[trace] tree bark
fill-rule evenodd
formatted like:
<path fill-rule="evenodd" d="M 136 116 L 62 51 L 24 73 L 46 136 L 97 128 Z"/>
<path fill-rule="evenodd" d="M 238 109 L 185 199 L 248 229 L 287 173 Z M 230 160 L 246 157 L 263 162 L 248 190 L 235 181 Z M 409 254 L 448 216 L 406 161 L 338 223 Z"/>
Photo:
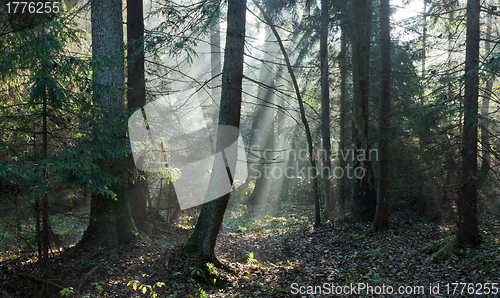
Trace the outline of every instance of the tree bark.
<path fill-rule="evenodd" d="M 346 106 L 346 87 L 347 65 L 347 35 L 346 31 L 345 20 L 341 19 L 341 31 L 342 29 L 341 38 L 340 66 L 340 104 L 339 102 L 340 110 L 340 128 L 339 135 L 340 133 L 339 152 L 339 165 L 341 169 L 346 169 L 346 160 L 342 158 L 342 154 L 345 150 L 345 145 L 347 141 L 346 130 L 346 124 L 347 112 L 348 110 Z M 339 179 L 339 194 L 338 198 L 339 208 L 342 215 L 344 214 L 345 210 L 345 178 L 343 174 Z"/>
<path fill-rule="evenodd" d="M 353 12 L 351 20 L 352 32 L 351 32 L 353 80 L 353 118 L 354 122 L 353 133 L 356 157 L 354 163 L 354 169 L 363 169 L 364 175 L 358 174 L 361 178 L 354 178 L 353 189 L 353 217 L 355 221 L 371 221 L 374 219 L 376 204 L 376 196 L 373 178 L 373 169 L 371 160 L 367 157 L 371 148 L 369 134 L 369 117 L 368 113 L 369 93 L 369 67 L 370 41 L 372 4 L 370 0 L 355 0 L 351 3 Z M 362 153 L 366 154 L 363 159 Z"/>
<path fill-rule="evenodd" d="M 47 193 L 42 195 L 42 203 L 41 207 L 42 219 L 42 232 L 41 230 L 42 252 L 41 259 L 44 270 L 49 271 L 50 269 L 49 251 L 50 237 L 49 230 L 48 201 L 48 197 Z M 43 158 L 48 158 L 48 113 L 47 109 L 48 107 L 47 84 L 44 84 L 42 94 L 42 106 L 43 104 L 42 113 L 42 142 Z M 42 179 L 45 180 L 47 179 L 47 172 L 44 167 L 42 175 Z M 45 27 L 43 30 L 43 34 L 45 37 Z"/>
<path fill-rule="evenodd" d="M 220 87 L 221 83 L 221 77 L 219 76 L 221 73 L 221 51 L 220 28 L 219 20 L 220 14 L 220 7 L 218 7 L 214 13 L 210 25 L 210 29 L 211 33 L 210 37 L 211 59 L 211 73 L 212 79 L 211 83 L 212 93 L 212 98 L 215 104 L 217 109 L 220 103 L 221 95 L 221 91 Z M 216 112 L 214 116 L 218 116 Z M 214 118 L 214 123 L 216 119 L 218 118 Z"/>
<path fill-rule="evenodd" d="M 328 215 L 332 215 L 334 208 L 331 196 L 331 189 L 330 176 L 332 175 L 331 170 L 331 152 L 330 129 L 330 109 L 329 88 L 329 84 L 328 80 L 329 76 L 328 53 L 328 37 L 329 15 L 328 0 L 321 0 L 321 16 L 320 39 L 320 48 L 321 88 L 321 110 L 322 114 L 321 125 L 323 147 L 324 151 L 322 155 L 327 155 L 322 157 L 322 177 L 325 206 L 325 213 Z"/>
<path fill-rule="evenodd" d="M 479 171 L 478 184 L 478 189 L 480 189 L 484 183 L 488 175 L 490 168 L 491 157 L 490 154 L 491 149 L 490 146 L 490 135 L 488 129 L 489 107 L 490 100 L 493 89 L 493 84 L 495 77 L 494 72 L 491 72 L 487 82 L 483 97 L 481 109 L 481 136 L 482 158 L 481 167 Z M 485 44 L 485 52 L 487 56 L 490 55 L 491 46 L 492 16 L 490 12 L 487 17 L 486 31 Z M 490 10 L 492 6 L 493 0 L 490 0 Z"/>
<path fill-rule="evenodd" d="M 477 148 L 478 104 L 478 92 L 479 78 L 478 74 L 479 60 L 480 24 L 480 0 L 467 0 L 467 24 L 466 47 L 465 76 L 464 115 L 464 120 L 462 150 L 461 183 L 461 187 L 458 210 L 459 208 L 458 239 L 460 244 L 464 246 L 479 246 L 481 243 L 481 236 L 477 224 L 477 182 L 478 166 L 477 162 L 478 152 Z"/>
<path fill-rule="evenodd" d="M 104 115 L 116 116 L 124 113 L 124 102 L 123 98 L 124 86 L 124 67 L 122 1 L 118 0 L 91 0 L 92 47 L 92 54 L 96 66 L 93 71 L 94 95 L 94 101 L 102 110 Z M 125 161 L 122 157 L 119 161 L 111 161 L 97 160 L 103 170 L 117 178 L 117 181 L 112 182 L 109 189 L 116 194 L 116 198 L 112 198 L 107 195 L 93 192 L 91 196 L 91 206 L 89 224 L 79 244 L 80 247 L 113 247 L 119 244 L 134 242 L 137 238 L 138 232 L 131 214 L 126 194 L 126 178 L 123 172 Z M 125 140 L 126 128 L 125 125 L 119 132 Z M 107 120 L 102 118 L 103 123 Z"/>
<path fill-rule="evenodd" d="M 222 87 L 221 102 L 219 116 L 219 125 L 227 125 L 239 128 L 241 110 L 243 67 L 245 32 L 246 0 L 228 0 L 227 15 L 227 29 L 222 82 Z M 186 243 L 186 251 L 192 253 L 200 255 L 202 259 L 212 262 L 217 265 L 221 265 L 215 256 L 214 249 L 230 194 L 225 195 L 207 203 L 203 204 L 196 226 Z M 222 145 L 228 142 L 222 140 L 231 136 L 223 136 L 219 131 L 217 138 L 216 152 L 220 152 L 227 148 Z M 212 174 L 212 178 L 215 179 L 215 168 Z M 234 181 L 230 178 L 231 183 Z"/>
<path fill-rule="evenodd" d="M 383 231 L 388 229 L 388 208 L 390 171 L 389 167 L 390 163 L 390 145 L 389 141 L 390 129 L 390 119 L 391 101 L 390 97 L 391 67 L 391 57 L 390 52 L 391 48 L 390 33 L 390 0 L 380 0 L 380 38 L 381 44 L 380 48 L 381 62 L 381 89 L 380 100 L 379 123 L 379 167 L 380 171 L 379 176 L 379 188 L 376 213 L 374 225 L 376 230 Z"/>
<path fill-rule="evenodd" d="M 127 42 L 128 46 L 127 53 L 127 61 L 128 65 L 127 72 L 128 79 L 127 100 L 127 105 L 128 109 L 131 114 L 136 110 L 142 108 L 146 103 L 145 73 L 143 41 L 144 33 L 143 4 L 143 0 L 127 0 Z M 147 197 L 149 196 L 148 185 L 146 178 L 146 173 L 137 169 L 134 164 L 132 152 L 127 157 L 128 173 L 135 173 L 135 175 L 129 175 L 127 182 L 127 196 L 130 206 L 131 213 L 136 225 L 140 230 L 144 230 L 146 226 L 147 214 Z"/>

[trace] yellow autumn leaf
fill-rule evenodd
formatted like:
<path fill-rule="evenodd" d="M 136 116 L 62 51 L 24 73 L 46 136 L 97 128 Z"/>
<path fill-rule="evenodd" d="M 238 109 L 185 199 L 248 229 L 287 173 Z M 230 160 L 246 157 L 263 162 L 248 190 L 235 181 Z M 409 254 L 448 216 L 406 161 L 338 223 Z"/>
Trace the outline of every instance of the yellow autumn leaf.
<path fill-rule="evenodd" d="M 138 290 L 137 289 L 137 283 L 135 282 L 134 281 L 133 286 L 134 291 Z"/>

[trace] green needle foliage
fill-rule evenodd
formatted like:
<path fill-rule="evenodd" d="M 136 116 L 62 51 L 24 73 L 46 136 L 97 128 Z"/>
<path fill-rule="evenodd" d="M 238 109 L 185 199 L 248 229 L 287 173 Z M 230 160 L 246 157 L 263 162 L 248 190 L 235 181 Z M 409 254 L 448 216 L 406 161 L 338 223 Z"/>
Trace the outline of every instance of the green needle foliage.
<path fill-rule="evenodd" d="M 54 201 L 61 194 L 60 189 L 81 189 L 85 187 L 93 192 L 112 197 L 117 196 L 109 189 L 115 178 L 101 170 L 101 164 L 96 161 L 115 162 L 131 151 L 126 133 L 128 115 L 124 112 L 116 114 L 96 107 L 92 101 L 93 87 L 91 77 L 93 63 L 85 50 L 90 36 L 74 21 L 76 12 L 67 12 L 33 27 L 0 36 L 0 196 L 21 202 L 21 206 L 35 206 L 36 215 L 38 203 L 41 199 Z M 41 218 L 36 217 L 37 224 Z M 43 206 L 42 212 L 48 208 Z"/>

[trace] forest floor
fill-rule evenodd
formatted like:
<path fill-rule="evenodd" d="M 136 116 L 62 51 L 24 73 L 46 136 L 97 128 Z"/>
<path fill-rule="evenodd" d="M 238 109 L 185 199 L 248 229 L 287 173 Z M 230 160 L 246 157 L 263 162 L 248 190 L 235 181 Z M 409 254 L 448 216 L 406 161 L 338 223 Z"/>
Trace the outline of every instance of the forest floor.
<path fill-rule="evenodd" d="M 51 262 L 53 269 L 41 280 L 42 272 L 34 254 L 2 252 L 0 264 L 0 297 L 39 297 L 43 286 L 50 287 L 56 297 L 61 297 L 59 291 L 67 291 L 67 297 L 301 297 L 468 297 L 470 293 L 492 297 L 500 286 L 500 221 L 489 218 L 481 227 L 483 245 L 477 249 L 457 249 L 451 258 L 432 263 L 428 261 L 429 255 L 422 252 L 422 248 L 433 241 L 445 238 L 454 233 L 455 226 L 411 219 L 406 216 L 393 216 L 389 231 L 368 234 L 369 224 L 351 224 L 344 220 L 330 220 L 319 229 L 313 229 L 305 208 L 288 202 L 285 206 L 252 208 L 237 204 L 227 209 L 223 230 L 219 236 L 216 253 L 227 269 L 214 269 L 221 281 L 200 279 L 196 260 L 185 255 L 178 245 L 183 244 L 190 233 L 194 217 L 185 216 L 178 226 L 133 245 L 119 247 L 115 250 L 76 251 L 70 244 L 54 253 Z"/>

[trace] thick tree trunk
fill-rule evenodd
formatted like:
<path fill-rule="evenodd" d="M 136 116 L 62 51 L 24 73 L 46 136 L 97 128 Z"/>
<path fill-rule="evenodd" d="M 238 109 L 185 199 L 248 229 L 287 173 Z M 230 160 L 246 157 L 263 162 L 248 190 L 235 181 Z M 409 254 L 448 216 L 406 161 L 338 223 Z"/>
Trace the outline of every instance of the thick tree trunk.
<path fill-rule="evenodd" d="M 468 246 L 479 246 L 481 243 L 481 236 L 477 224 L 477 170 L 478 166 L 477 162 L 478 152 L 477 148 L 478 104 L 478 92 L 479 78 L 478 74 L 479 60 L 480 22 L 480 0 L 467 0 L 467 25 L 466 48 L 465 75 L 464 120 L 462 148 L 461 185 L 459 204 L 458 240 L 461 245 Z"/>
<path fill-rule="evenodd" d="M 145 78 L 143 40 L 144 33 L 143 4 L 143 0 L 127 0 L 127 45 L 128 43 L 127 58 L 128 65 L 127 72 L 128 79 L 127 100 L 127 107 L 130 113 L 132 113 L 146 105 Z M 131 213 L 138 229 L 144 230 L 146 226 L 147 214 L 147 197 L 149 196 L 148 185 L 146 178 L 146 173 L 138 170 L 135 166 L 132 154 L 128 154 L 127 159 L 128 173 L 135 173 L 136 178 L 129 174 L 127 181 L 127 197 L 129 201 Z"/>
<path fill-rule="evenodd" d="M 227 125 L 239 128 L 240 120 L 242 93 L 243 65 L 245 32 L 246 0 L 228 0 L 227 17 L 227 30 L 223 70 L 221 102 L 219 116 L 219 125 Z M 186 245 L 187 252 L 198 254 L 204 259 L 220 266 L 220 263 L 215 256 L 214 249 L 217 238 L 230 195 L 231 194 L 227 194 L 203 205 L 194 230 L 188 239 Z M 223 135 L 219 128 L 217 139 L 216 151 L 220 152 L 224 150 L 224 145 L 231 136 Z M 215 167 L 212 175 L 212 179 L 216 179 L 216 171 Z M 227 171 L 233 173 L 235 171 Z M 232 184 L 232 177 L 230 181 Z"/>
<path fill-rule="evenodd" d="M 135 242 L 138 233 L 130 211 L 128 201 L 126 198 L 126 185 L 123 179 L 119 182 L 113 183 L 110 188 L 116 195 L 116 200 L 102 195 L 91 194 L 91 207 L 89 225 L 87 229 L 84 233 L 83 237 L 79 244 L 80 247 L 115 247 L 120 244 Z"/>
<path fill-rule="evenodd" d="M 389 170 L 390 158 L 389 138 L 390 130 L 390 111 L 391 107 L 390 92 L 391 59 L 390 50 L 391 45 L 390 36 L 390 0 L 381 0 L 380 5 L 380 38 L 381 44 L 380 48 L 381 54 L 381 92 L 379 118 L 379 167 L 380 171 L 379 176 L 379 184 L 376 214 L 374 224 L 375 230 L 383 231 L 388 229 L 388 209 L 390 169 Z"/>
<path fill-rule="evenodd" d="M 329 76 L 328 53 L 328 35 L 329 17 L 328 0 L 321 0 L 321 16 L 320 39 L 320 53 L 321 83 L 321 106 L 322 116 L 321 123 L 322 139 L 324 152 L 321 157 L 322 159 L 322 175 L 323 189 L 325 204 L 325 213 L 331 216 L 334 209 L 334 205 L 331 196 L 331 189 L 330 176 L 332 175 L 331 170 L 331 152 L 330 129 L 330 109 L 329 86 L 328 78 Z"/>
<path fill-rule="evenodd" d="M 116 115 L 124 112 L 123 94 L 124 90 L 124 66 L 122 4 L 121 0 L 91 0 L 92 52 L 93 58 L 96 62 L 96 67 L 93 72 L 94 94 L 94 102 L 105 111 L 104 114 L 112 114 Z M 116 194 L 116 198 L 93 192 L 91 196 L 91 207 L 89 224 L 79 244 L 80 247 L 90 247 L 94 246 L 107 247 L 113 247 L 121 243 L 128 243 L 136 240 L 138 233 L 131 214 L 126 194 L 126 178 L 122 171 L 125 166 L 125 159 L 113 162 L 99 160 L 102 169 L 118 179 L 117 181 L 112 183 L 109 189 Z M 121 133 L 125 139 L 126 130 L 124 126 Z"/>
<path fill-rule="evenodd" d="M 363 169 L 363 171 L 358 171 L 358 176 L 363 176 L 360 178 L 355 178 L 353 189 L 353 218 L 357 221 L 371 221 L 374 219 L 376 204 L 376 196 L 373 178 L 373 170 L 372 163 L 368 156 L 371 148 L 369 136 L 369 119 L 368 114 L 369 92 L 369 65 L 370 43 L 371 21 L 372 5 L 370 0 L 354 0 L 352 3 L 353 14 L 351 20 L 352 31 L 350 35 L 352 47 L 353 89 L 353 118 L 354 122 L 353 133 L 355 145 L 355 156 L 354 169 Z M 361 156 L 364 152 L 366 157 Z"/>

